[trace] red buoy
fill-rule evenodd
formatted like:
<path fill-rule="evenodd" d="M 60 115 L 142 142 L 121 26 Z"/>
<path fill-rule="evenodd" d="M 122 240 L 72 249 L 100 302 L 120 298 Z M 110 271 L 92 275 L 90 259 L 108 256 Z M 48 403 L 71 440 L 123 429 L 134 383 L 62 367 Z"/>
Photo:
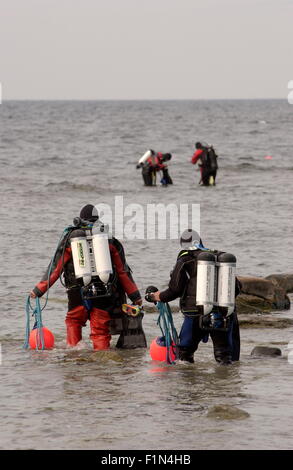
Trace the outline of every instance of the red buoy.
<path fill-rule="evenodd" d="M 40 350 L 44 348 L 45 349 L 52 349 L 54 345 L 54 336 L 52 332 L 47 328 L 46 327 L 42 327 L 41 329 L 43 334 L 43 344 L 42 341 L 42 337 L 39 329 L 37 328 L 33 329 L 30 334 L 29 340 L 29 344 L 32 350 L 33 349 L 38 349 Z"/>
<path fill-rule="evenodd" d="M 165 338 L 163 337 L 157 337 L 151 342 L 150 349 L 150 355 L 153 360 L 164 362 L 167 362 L 167 348 L 165 344 Z M 173 348 L 170 348 L 170 357 L 171 361 L 175 361 L 176 360 L 176 356 Z M 176 347 L 175 346 L 174 342 L 172 342 L 172 346 Z"/>

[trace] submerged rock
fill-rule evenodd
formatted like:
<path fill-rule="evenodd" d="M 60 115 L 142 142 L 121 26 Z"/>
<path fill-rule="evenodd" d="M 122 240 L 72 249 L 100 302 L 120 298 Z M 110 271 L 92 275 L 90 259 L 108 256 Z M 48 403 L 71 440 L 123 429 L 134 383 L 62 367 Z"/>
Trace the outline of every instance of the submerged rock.
<path fill-rule="evenodd" d="M 92 353 L 89 357 L 89 361 L 92 362 L 97 362 L 106 363 L 109 361 L 119 362 L 123 362 L 123 358 L 115 351 L 109 350 L 103 350 L 99 351 L 96 351 Z"/>
<path fill-rule="evenodd" d="M 282 354 L 281 350 L 279 348 L 273 347 L 261 346 L 257 346 L 251 351 L 251 355 L 255 357 L 267 356 L 272 357 L 281 356 Z"/>
<path fill-rule="evenodd" d="M 207 417 L 215 419 L 229 420 L 234 419 L 245 419 L 249 417 L 249 413 L 234 406 L 226 405 L 214 405 L 208 410 Z"/>
<path fill-rule="evenodd" d="M 123 358 L 115 351 L 109 350 L 102 350 L 100 351 L 93 351 L 88 352 L 74 351 L 69 353 L 67 357 L 64 358 L 63 362 L 73 362 L 77 364 L 85 363 L 98 362 L 104 364 L 110 361 L 119 362 L 123 362 Z"/>
<path fill-rule="evenodd" d="M 250 313 L 246 315 L 245 314 L 239 315 L 238 319 L 241 329 L 246 328 L 278 328 L 282 329 L 293 325 L 293 318 L 280 318 L 279 315 L 271 315 L 263 313 L 261 314 L 254 314 Z"/>

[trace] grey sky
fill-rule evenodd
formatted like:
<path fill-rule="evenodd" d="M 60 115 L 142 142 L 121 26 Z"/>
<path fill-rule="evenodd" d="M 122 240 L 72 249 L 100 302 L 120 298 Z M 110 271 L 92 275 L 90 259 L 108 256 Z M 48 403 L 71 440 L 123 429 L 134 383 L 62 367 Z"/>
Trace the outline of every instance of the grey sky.
<path fill-rule="evenodd" d="M 288 81 L 293 79 L 293 0 L 0 0 L 0 80 L 3 85 L 3 99 L 170 99 L 227 98 L 286 98 Z"/>

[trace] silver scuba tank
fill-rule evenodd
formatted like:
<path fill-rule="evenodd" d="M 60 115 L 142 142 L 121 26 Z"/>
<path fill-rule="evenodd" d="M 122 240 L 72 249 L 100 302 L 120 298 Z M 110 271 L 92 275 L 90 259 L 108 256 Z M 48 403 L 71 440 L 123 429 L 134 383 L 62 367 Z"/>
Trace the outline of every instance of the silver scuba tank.
<path fill-rule="evenodd" d="M 227 310 L 227 316 L 234 312 L 235 306 L 235 293 L 236 271 L 236 258 L 233 254 L 227 253 L 223 253 L 218 256 L 217 263 L 217 290 L 216 305 L 219 307 L 225 307 Z"/>
<path fill-rule="evenodd" d="M 144 164 L 147 160 L 148 158 L 152 156 L 152 154 L 151 150 L 147 150 L 147 152 L 145 152 L 145 154 L 139 159 L 138 164 L 139 165 L 140 165 Z"/>
<path fill-rule="evenodd" d="M 103 283 L 107 284 L 113 271 L 109 245 L 108 228 L 103 224 L 99 223 L 93 227 L 93 235 L 90 230 L 75 230 L 70 241 L 75 274 L 76 279 L 82 278 L 84 286 L 86 286 L 91 283 L 92 277 L 98 276 Z"/>
<path fill-rule="evenodd" d="M 209 252 L 203 252 L 198 255 L 197 260 L 197 274 L 196 297 L 196 305 L 202 308 L 202 313 L 207 314 L 211 312 L 213 308 L 214 304 L 215 296 L 215 273 L 216 259 L 215 255 Z"/>
<path fill-rule="evenodd" d="M 94 234 L 92 236 L 92 245 L 95 267 L 95 275 L 98 275 L 101 281 L 105 284 L 109 281 L 110 276 L 113 272 L 111 257 L 110 252 L 109 243 L 108 226 L 102 224 L 94 230 Z"/>
<path fill-rule="evenodd" d="M 90 283 L 92 275 L 92 269 L 90 253 L 88 242 L 84 230 L 75 230 L 70 241 L 71 245 L 72 254 L 75 276 L 78 279 L 82 278 L 84 286 Z"/>

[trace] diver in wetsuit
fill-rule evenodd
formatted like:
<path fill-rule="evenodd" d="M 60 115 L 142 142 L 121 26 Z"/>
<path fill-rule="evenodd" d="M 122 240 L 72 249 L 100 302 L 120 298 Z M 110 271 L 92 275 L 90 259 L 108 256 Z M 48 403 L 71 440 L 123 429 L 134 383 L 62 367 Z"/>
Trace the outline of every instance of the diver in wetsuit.
<path fill-rule="evenodd" d="M 223 252 L 207 250 L 203 245 L 201 239 L 195 231 L 189 229 L 182 233 L 180 241 L 182 249 L 178 256 L 176 264 L 171 273 L 168 288 L 163 291 L 159 291 L 148 294 L 152 301 L 166 303 L 174 300 L 180 297 L 180 308 L 184 316 L 184 319 L 179 336 L 180 340 L 179 345 L 179 359 L 192 363 L 194 362 L 194 353 L 198 348 L 200 341 L 207 342 L 209 334 L 213 343 L 215 360 L 219 363 L 226 365 L 239 360 L 240 350 L 240 343 L 239 326 L 235 307 L 229 317 L 224 317 L 225 325 L 224 329 L 223 317 L 220 307 L 214 306 L 209 315 L 204 315 L 201 309 L 197 304 L 196 294 L 197 288 L 198 259 L 202 253 L 218 257 L 224 254 Z M 235 298 L 240 292 L 241 284 L 236 277 L 235 288 Z"/>
<path fill-rule="evenodd" d="M 140 160 L 137 165 L 137 169 L 140 168 L 142 169 L 142 176 L 145 186 L 152 186 L 156 185 L 156 177 L 158 172 L 162 171 L 162 177 L 160 181 L 163 186 L 173 184 L 172 178 L 170 177 L 168 169 L 166 162 L 171 160 L 172 156 L 170 153 L 166 153 L 156 152 L 152 150 L 148 150 L 145 154 Z"/>
<path fill-rule="evenodd" d="M 200 184 L 207 186 L 216 184 L 216 178 L 218 167 L 217 159 L 218 157 L 214 150 L 212 146 L 205 146 L 200 142 L 196 142 L 195 146 L 196 150 L 193 155 L 191 161 L 192 165 L 198 163 L 200 167 L 201 173 L 201 177 Z"/>
<path fill-rule="evenodd" d="M 75 261 L 77 258 L 77 266 L 84 267 L 86 260 L 82 243 L 86 243 L 86 237 L 92 239 L 95 224 L 99 224 L 99 217 L 96 208 L 90 203 L 81 209 L 79 218 L 74 219 L 75 226 L 71 226 L 59 244 L 54 258 L 42 279 L 30 293 L 31 298 L 40 297 L 63 275 L 68 299 L 68 309 L 65 320 L 67 331 L 67 346 L 75 346 L 82 338 L 82 330 L 88 319 L 90 323 L 90 336 L 95 350 L 105 350 L 110 348 L 111 333 L 120 335 L 116 346 L 122 348 L 146 347 L 145 335 L 142 329 L 142 323 L 143 312 L 135 318 L 129 317 L 122 313 L 120 306 L 126 302 L 126 293 L 134 304 L 142 305 L 141 295 L 133 279 L 131 271 L 126 262 L 123 246 L 115 237 L 108 238 L 108 250 L 112 273 L 108 275 L 108 281 L 104 282 L 100 279 L 101 274 L 92 276 L 89 282 L 85 282 L 85 278 L 77 277 Z M 77 255 L 73 251 L 73 243 L 76 239 Z"/>

